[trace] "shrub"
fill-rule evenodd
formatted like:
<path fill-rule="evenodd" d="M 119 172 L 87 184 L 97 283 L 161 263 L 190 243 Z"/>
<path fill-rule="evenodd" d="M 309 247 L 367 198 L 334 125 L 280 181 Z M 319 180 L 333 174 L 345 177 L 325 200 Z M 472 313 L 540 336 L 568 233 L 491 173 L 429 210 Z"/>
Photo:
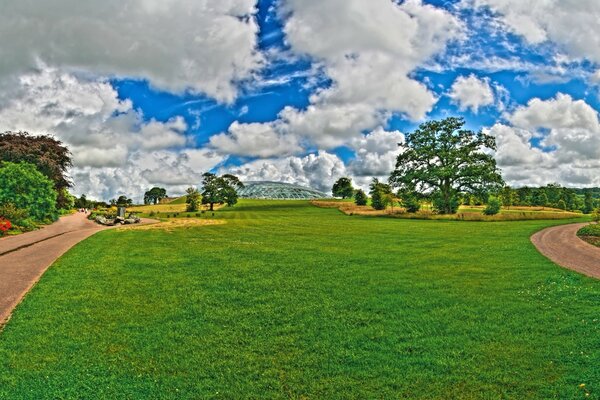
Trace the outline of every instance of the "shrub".
<path fill-rule="evenodd" d="M 0 218 L 0 236 L 3 236 L 10 228 L 11 230 L 12 225 L 10 221 L 6 219 L 2 218 Z"/>
<path fill-rule="evenodd" d="M 420 202 L 417 197 L 414 193 L 407 193 L 409 192 L 399 195 L 402 199 L 402 205 L 406 210 L 407 212 L 411 213 L 415 213 L 419 211 L 421 207 L 421 206 Z"/>
<path fill-rule="evenodd" d="M 20 226 L 22 221 L 26 220 L 28 218 L 28 214 L 26 210 L 17 208 L 11 203 L 8 203 L 0 205 L 0 218 L 11 221 L 15 225 Z"/>
<path fill-rule="evenodd" d="M 368 198 L 365 192 L 361 189 L 357 190 L 354 196 L 354 200 L 356 205 L 361 206 L 363 206 L 367 205 L 368 199 Z"/>
<path fill-rule="evenodd" d="M 458 199 L 456 195 L 454 195 L 447 200 L 443 198 L 442 194 L 440 192 L 436 192 L 432 197 L 432 204 L 434 209 L 437 213 L 442 214 L 446 213 L 450 214 L 454 214 L 458 211 L 459 205 Z"/>
<path fill-rule="evenodd" d="M 501 206 L 501 202 L 496 198 L 490 198 L 486 207 L 483 212 L 486 215 L 495 215 L 499 213 L 500 211 Z"/>
<path fill-rule="evenodd" d="M 577 234 L 579 236 L 587 236 L 600 237 L 600 225 L 596 224 L 590 224 L 580 229 Z"/>
<path fill-rule="evenodd" d="M 53 182 L 36 169 L 35 165 L 23 162 L 18 164 L 9 162 L 5 162 L 0 167 L 0 204 L 12 203 L 16 208 L 26 210 L 29 216 L 35 220 L 41 222 L 57 219 L 58 215 L 56 207 L 57 194 L 53 186 Z"/>

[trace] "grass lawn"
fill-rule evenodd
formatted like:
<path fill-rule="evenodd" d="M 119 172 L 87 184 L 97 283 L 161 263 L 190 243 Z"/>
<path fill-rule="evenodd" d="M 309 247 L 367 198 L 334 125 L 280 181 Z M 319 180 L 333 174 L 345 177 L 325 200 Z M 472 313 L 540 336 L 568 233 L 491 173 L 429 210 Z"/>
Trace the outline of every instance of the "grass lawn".
<path fill-rule="evenodd" d="M 214 213 L 227 223 L 172 230 L 106 230 L 80 244 L 58 261 L 26 298 L 0 336 L 0 399 L 90 398 L 173 399 L 223 398 L 368 399 L 376 398 L 471 399 L 600 399 L 600 282 L 557 267 L 538 253 L 528 239 L 533 232 L 560 221 L 482 222 L 431 221 L 347 216 L 334 209 L 316 208 L 305 202 L 242 201 L 238 206 Z"/>

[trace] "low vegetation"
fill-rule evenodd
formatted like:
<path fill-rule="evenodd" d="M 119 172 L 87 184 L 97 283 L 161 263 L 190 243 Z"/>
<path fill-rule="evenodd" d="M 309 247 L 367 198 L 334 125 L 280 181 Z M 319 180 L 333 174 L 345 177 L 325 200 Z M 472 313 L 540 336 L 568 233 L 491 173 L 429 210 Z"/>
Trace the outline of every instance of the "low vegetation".
<path fill-rule="evenodd" d="M 589 243 L 600 247 L 600 224 L 594 223 L 595 224 L 590 224 L 580 229 L 577 234 L 580 238 Z"/>
<path fill-rule="evenodd" d="M 231 398 L 361 399 L 374 398 L 439 399 L 560 399 L 597 398 L 600 391 L 599 312 L 600 282 L 560 268 L 539 254 L 528 239 L 532 233 L 557 222 L 539 221 L 485 223 L 400 220 L 389 218 L 345 217 L 336 210 L 314 207 L 303 201 L 242 201 L 234 208 L 225 207 L 214 214 L 221 224 L 162 229 L 104 231 L 81 243 L 59 260 L 24 300 L 0 336 L 0 398 L 160 398 L 164 399 Z"/>

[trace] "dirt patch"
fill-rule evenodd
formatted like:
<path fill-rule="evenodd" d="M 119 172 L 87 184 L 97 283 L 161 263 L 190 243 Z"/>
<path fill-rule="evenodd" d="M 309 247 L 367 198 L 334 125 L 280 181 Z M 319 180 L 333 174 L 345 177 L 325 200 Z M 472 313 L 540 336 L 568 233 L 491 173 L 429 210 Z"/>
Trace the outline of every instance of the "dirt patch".
<path fill-rule="evenodd" d="M 200 226 L 219 225 L 225 224 L 227 222 L 223 220 L 200 219 L 188 218 L 177 218 L 152 224 L 140 226 L 131 225 L 122 227 L 117 229 L 118 231 L 137 230 L 149 231 L 150 230 L 158 230 L 171 231 L 182 228 L 191 228 Z"/>

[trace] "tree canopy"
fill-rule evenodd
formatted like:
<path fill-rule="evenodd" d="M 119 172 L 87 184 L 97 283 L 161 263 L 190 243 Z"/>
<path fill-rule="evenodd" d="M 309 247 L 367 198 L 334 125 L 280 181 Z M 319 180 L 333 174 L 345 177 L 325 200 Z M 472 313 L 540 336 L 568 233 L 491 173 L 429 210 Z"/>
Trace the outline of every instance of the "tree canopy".
<path fill-rule="evenodd" d="M 200 194 L 198 190 L 194 187 L 189 187 L 186 191 L 186 210 L 189 212 L 193 212 L 198 211 L 200 203 Z"/>
<path fill-rule="evenodd" d="M 375 177 L 369 187 L 371 198 L 371 204 L 374 209 L 379 210 L 385 210 L 389 204 L 393 204 L 394 199 L 392 195 L 392 191 L 391 187 L 387 184 L 381 182 Z"/>
<path fill-rule="evenodd" d="M 166 189 L 158 187 L 153 187 L 153 188 L 146 192 L 145 191 L 144 199 L 144 203 L 147 204 L 157 204 L 163 199 L 167 197 L 167 194 Z"/>
<path fill-rule="evenodd" d="M 352 180 L 347 177 L 342 177 L 337 180 L 334 184 L 332 188 L 332 193 L 334 197 L 341 197 L 342 199 L 351 198 L 354 194 L 354 189 L 352 185 Z"/>
<path fill-rule="evenodd" d="M 53 182 L 53 186 L 57 193 L 57 208 L 65 208 L 68 204 L 70 200 L 66 198 L 67 190 L 72 185 L 67 174 L 68 168 L 72 166 L 71 154 L 66 146 L 59 141 L 48 135 L 36 136 L 29 135 L 27 132 L 6 132 L 0 134 L 0 161 L 13 162 L 13 163 L 26 162 L 34 165 L 39 171 Z"/>
<path fill-rule="evenodd" d="M 0 164 L 0 204 L 10 204 L 19 209 L 25 210 L 30 218 L 38 222 L 53 220 L 57 218 L 56 200 L 57 194 L 53 186 L 53 182 L 39 171 L 37 170 L 35 165 L 24 162 L 18 163 L 4 162 Z"/>
<path fill-rule="evenodd" d="M 438 213 L 454 213 L 458 209 L 458 193 L 478 193 L 499 190 L 504 184 L 493 156 L 484 150 L 496 150 L 495 138 L 481 132 L 477 133 L 463 128 L 465 121 L 461 118 L 450 117 L 439 121 L 430 121 L 420 125 L 418 129 L 407 136 L 405 142 L 399 144 L 401 152 L 397 158 L 396 167 L 389 179 L 391 185 L 404 192 L 408 191 L 431 196 Z"/>
<path fill-rule="evenodd" d="M 227 204 L 228 206 L 232 206 L 236 204 L 238 200 L 237 190 L 243 188 L 244 186 L 240 180 L 234 175 L 227 174 L 220 176 L 208 172 L 203 175 L 203 180 L 202 185 L 203 189 L 202 194 L 202 204 L 209 204 L 212 212 L 214 209 L 214 204 Z"/>

